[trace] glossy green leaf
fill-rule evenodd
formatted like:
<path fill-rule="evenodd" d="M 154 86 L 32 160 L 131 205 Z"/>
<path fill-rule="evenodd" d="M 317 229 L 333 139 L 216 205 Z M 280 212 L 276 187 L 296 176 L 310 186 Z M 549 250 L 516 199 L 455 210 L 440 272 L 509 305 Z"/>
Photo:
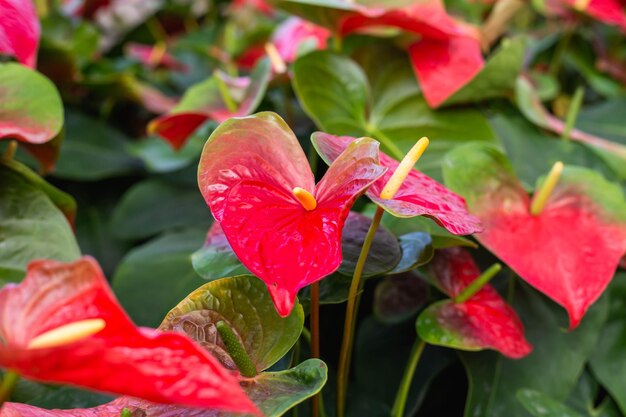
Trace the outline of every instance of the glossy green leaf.
<path fill-rule="evenodd" d="M 570 393 L 564 404 L 583 415 L 589 415 L 589 417 L 623 417 L 616 403 L 609 395 L 605 393 L 591 373 L 586 368 L 576 386 Z"/>
<path fill-rule="evenodd" d="M 131 250 L 118 266 L 112 281 L 113 288 L 122 305 L 136 323 L 144 326 L 157 327 L 169 310 L 177 305 L 179 301 L 205 282 L 194 270 L 191 263 L 191 255 L 203 242 L 206 231 L 193 229 L 167 233 Z"/>
<path fill-rule="evenodd" d="M 516 79 L 522 67 L 526 43 L 524 37 L 517 37 L 513 39 L 504 39 L 501 44 L 500 48 L 489 58 L 481 71 L 468 83 L 446 100 L 444 105 L 477 102 L 492 98 L 505 97 L 513 93 Z"/>
<path fill-rule="evenodd" d="M 626 348 L 626 324 L 623 319 L 626 315 L 626 306 L 624 302 L 626 295 L 626 273 L 620 272 L 614 278 L 608 290 L 610 306 L 608 320 L 601 333 L 598 342 L 590 359 L 590 366 L 593 373 L 600 382 L 614 398 L 623 413 L 626 413 Z"/>
<path fill-rule="evenodd" d="M 383 323 L 391 324 L 401 322 L 415 315 L 425 304 L 428 298 L 429 292 L 429 287 L 417 272 L 411 271 L 409 272 L 390 276 L 386 276 L 377 286 L 375 291 L 373 308 L 376 318 Z"/>
<path fill-rule="evenodd" d="M 402 258 L 402 250 L 395 236 L 383 227 L 379 227 L 376 232 L 362 274 L 363 277 L 369 277 L 379 275 L 393 270 L 398 264 Z M 343 259 L 338 271 L 345 275 L 352 275 L 359 257 L 363 244 L 371 223 L 371 219 L 356 212 L 351 212 L 345 222 L 342 234 L 342 253 Z M 413 260 L 405 260 L 405 264 L 411 263 Z"/>
<path fill-rule="evenodd" d="M 522 285 L 515 288 L 513 299 L 509 300 L 525 325 L 527 339 L 533 346 L 533 352 L 523 359 L 515 360 L 507 359 L 497 353 L 490 352 L 460 353 L 466 369 L 470 385 L 465 412 L 465 417 L 527 417 L 527 412 L 516 397 L 517 391 L 524 388 L 536 390 L 557 400 L 563 401 L 575 384 L 589 356 L 597 342 L 600 330 L 607 317 L 607 300 L 604 296 L 590 309 L 578 328 L 569 332 L 563 329 L 566 324 L 566 316 L 559 307 L 526 285 Z"/>
<path fill-rule="evenodd" d="M 611 140 L 626 144 L 626 122 L 623 111 L 626 105 L 626 97 L 620 97 L 594 105 L 586 106 L 582 108 L 576 121 L 576 126 L 583 130 Z"/>
<path fill-rule="evenodd" d="M 53 138 L 60 132 L 63 125 L 63 107 L 60 96 L 52 82 L 39 73 L 19 64 L 13 63 L 0 63 L 0 138 L 13 138 L 28 143 L 39 144 L 47 142 Z"/>
<path fill-rule="evenodd" d="M 40 186 L 13 169 L 4 164 L 0 164 L 0 279 L 4 281 L 17 281 L 24 277 L 26 265 L 31 261 L 37 259 L 54 259 L 62 261 L 72 261 L 78 259 L 81 254 L 76 242 L 73 232 L 66 218 Z"/>
<path fill-rule="evenodd" d="M 129 141 L 125 135 L 104 123 L 75 111 L 68 111 L 65 127 L 65 138 L 55 170 L 54 175 L 60 178 L 82 181 L 92 181 L 127 174 L 137 170 L 142 166 L 141 161 L 128 154 L 126 146 Z"/>
<path fill-rule="evenodd" d="M 212 280 L 224 277 L 246 274 L 250 273 L 248 269 L 242 264 L 235 254 L 230 245 L 219 224 L 216 222 L 210 228 L 203 247 L 194 252 L 192 256 L 192 264 L 197 273 L 207 280 Z"/>
<path fill-rule="evenodd" d="M 518 112 L 508 106 L 502 106 L 490 120 L 491 125 L 499 138 L 518 178 L 522 181 L 526 188 L 531 189 L 539 177 L 547 173 L 555 162 L 560 161 L 567 165 L 586 166 L 600 172 L 609 179 L 616 178 L 616 172 L 588 146 L 572 141 L 564 141 L 543 132 L 527 120 Z"/>
<path fill-rule="evenodd" d="M 245 391 L 267 417 L 278 417 L 284 415 L 289 409 L 314 395 L 320 391 L 326 382 L 327 378 L 327 367 L 320 359 L 310 359 L 286 371 L 262 373 L 256 377 L 249 387 L 244 386 Z"/>
<path fill-rule="evenodd" d="M 581 415 L 567 406 L 560 402 L 555 400 L 539 391 L 528 389 L 522 389 L 517 392 L 517 398 L 527 411 L 535 417 L 582 417 Z"/>
<path fill-rule="evenodd" d="M 484 116 L 474 109 L 431 110 L 422 96 L 414 74 L 407 59 L 402 55 L 381 58 L 374 52 L 364 58 L 365 64 L 362 68 L 350 58 L 326 51 L 310 53 L 297 60 L 294 66 L 293 86 L 304 109 L 320 129 L 331 134 L 357 137 L 368 136 L 380 141 L 384 152 L 399 160 L 421 136 L 429 136 L 432 145 L 420 160 L 419 169 L 435 179 L 440 178 L 440 160 L 444 153 L 459 144 L 468 141 L 494 141 L 494 136 Z"/>
<path fill-rule="evenodd" d="M 240 339 L 241 343 L 259 372 L 268 368 L 286 354 L 299 338 L 304 322 L 304 314 L 301 306 L 297 304 L 289 316 L 283 319 L 278 315 L 265 285 L 262 281 L 251 275 L 242 275 L 234 277 L 224 278 L 207 283 L 190 294 L 169 312 L 159 327 L 165 330 L 185 331 L 193 339 L 198 341 L 226 366 L 234 370 L 234 364 L 216 330 L 216 323 L 223 320 Z"/>
<path fill-rule="evenodd" d="M 395 274 L 407 272 L 421 265 L 428 263 L 432 258 L 434 254 L 434 249 L 432 245 L 432 238 L 427 233 L 421 232 L 413 232 L 402 235 L 398 239 L 402 255 L 400 260 L 392 270 L 387 273 L 391 274 Z"/>
<path fill-rule="evenodd" d="M 147 180 L 136 184 L 125 193 L 112 215 L 111 227 L 115 236 L 126 239 L 139 239 L 149 237 L 161 232 L 178 227 L 192 226 L 207 230 L 212 221 L 212 217 L 210 211 L 196 187 L 174 184 L 161 180 Z"/>

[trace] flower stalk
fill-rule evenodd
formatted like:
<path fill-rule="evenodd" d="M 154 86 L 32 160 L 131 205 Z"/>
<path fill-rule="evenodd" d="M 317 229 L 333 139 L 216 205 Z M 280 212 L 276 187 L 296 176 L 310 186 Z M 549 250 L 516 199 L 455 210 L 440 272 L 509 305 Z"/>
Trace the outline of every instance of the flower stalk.
<path fill-rule="evenodd" d="M 8 400 L 14 389 L 19 379 L 19 374 L 13 371 L 9 370 L 5 372 L 5 373 L 1 383 L 0 384 L 0 409 L 2 404 Z"/>
<path fill-rule="evenodd" d="M 454 303 L 462 303 L 468 300 L 484 287 L 487 283 L 501 271 L 502 267 L 500 263 L 495 263 L 479 276 L 466 286 L 464 290 L 454 298 Z"/>
<path fill-rule="evenodd" d="M 417 339 L 412 348 L 409 359 L 394 402 L 391 413 L 391 417 L 403 417 L 407 399 L 412 380 L 416 369 L 426 344 L 423 340 Z"/>
<path fill-rule="evenodd" d="M 535 216 L 539 215 L 543 210 L 548 200 L 559 180 L 563 170 L 564 166 L 562 162 L 558 161 L 553 166 L 547 177 L 539 189 L 533 197 L 530 210 L 531 214 Z"/>

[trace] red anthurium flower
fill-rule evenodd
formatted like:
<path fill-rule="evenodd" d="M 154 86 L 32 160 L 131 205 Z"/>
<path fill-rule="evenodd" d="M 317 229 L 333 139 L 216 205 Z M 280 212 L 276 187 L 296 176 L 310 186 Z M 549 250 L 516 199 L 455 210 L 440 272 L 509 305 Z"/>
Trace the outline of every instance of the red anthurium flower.
<path fill-rule="evenodd" d="M 417 2 L 402 8 L 387 10 L 379 8 L 354 5 L 353 12 L 341 20 L 339 30 L 343 35 L 368 28 L 379 26 L 395 27 L 419 35 L 421 39 L 410 45 L 408 50 L 411 61 L 426 100 L 431 107 L 437 107 L 479 73 L 484 65 L 481 49 L 479 31 L 471 26 L 457 21 L 448 15 L 441 0 L 429 0 Z"/>
<path fill-rule="evenodd" d="M 426 175 L 414 169 L 409 174 L 398 191 L 392 199 L 381 199 L 380 195 L 384 187 L 398 166 L 399 162 L 380 151 L 380 164 L 389 169 L 366 192 L 367 196 L 377 204 L 395 216 L 400 217 L 412 217 L 422 215 L 430 217 L 453 234 L 462 235 L 473 234 L 481 229 L 479 220 L 467 211 L 464 199 L 446 188 Z M 348 136 L 336 136 L 320 132 L 315 132 L 312 137 L 312 141 L 318 152 L 327 163 L 332 163 L 356 139 Z"/>
<path fill-rule="evenodd" d="M 565 167 L 556 186 L 549 196 L 541 191 L 547 189 L 542 186 L 535 194 L 543 197 L 543 209 L 535 215 L 531 210 L 538 198 L 531 200 L 520 182 L 516 179 L 506 158 L 494 147 L 486 145 L 469 145 L 451 151 L 443 165 L 446 183 L 467 198 L 470 211 L 481 219 L 484 231 L 475 235 L 480 242 L 511 267 L 520 277 L 565 308 L 569 315 L 571 329 L 577 327 L 588 308 L 598 299 L 612 278 L 626 249 L 626 202 L 618 186 L 610 183 L 598 174 L 582 168 Z M 546 182 L 554 184 L 555 175 L 551 174 Z"/>
<path fill-rule="evenodd" d="M 148 127 L 149 133 L 155 133 L 167 140 L 175 149 L 181 148 L 192 133 L 208 120 L 222 122 L 232 117 L 246 116 L 254 111 L 262 98 L 271 75 L 270 66 L 268 60 L 260 60 L 249 77 L 231 77 L 217 70 L 212 77 L 205 81 L 190 88 L 182 99 L 170 112 L 151 121 Z"/>
<path fill-rule="evenodd" d="M 418 319 L 417 326 L 419 334 L 428 342 L 467 350 L 494 349 L 511 358 L 520 358 L 530 354 L 532 347 L 525 338 L 523 325 L 514 310 L 505 302 L 494 288 L 487 284 L 467 300 L 462 302 L 452 301 L 472 282 L 479 277 L 481 273 L 471 256 L 464 248 L 456 247 L 437 251 L 431 265 L 433 275 L 439 288 L 453 299 L 439 302 L 427 308 Z"/>
<path fill-rule="evenodd" d="M 183 63 L 179 61 L 166 51 L 165 47 L 158 45 L 145 45 L 131 42 L 126 45 L 125 49 L 126 55 L 137 60 L 147 67 L 152 68 L 160 67 L 173 70 L 182 71 L 186 71 L 187 67 Z"/>
<path fill-rule="evenodd" d="M 97 263 L 88 256 L 72 263 L 66 264 L 55 261 L 34 261 L 28 266 L 26 279 L 19 285 L 8 284 L 0 292 L 0 366 L 39 381 L 71 384 L 100 391 L 123 394 L 163 403 L 174 403 L 194 407 L 208 407 L 235 412 L 259 414 L 256 407 L 240 388 L 237 378 L 184 334 L 164 333 L 152 329 L 138 328 L 131 322 L 114 297 Z"/>
<path fill-rule="evenodd" d="M 618 0 L 545 0 L 545 7 L 548 14 L 559 16 L 566 16 L 571 15 L 571 10 L 575 10 L 601 22 L 610 25 L 618 26 L 621 30 L 626 31 L 626 15 L 623 3 Z"/>
<path fill-rule="evenodd" d="M 294 62 L 298 55 L 299 50 L 306 43 L 311 43 L 311 49 L 322 50 L 326 48 L 328 39 L 331 35 L 330 31 L 322 27 L 306 21 L 297 17 L 291 17 L 284 21 L 277 27 L 272 36 L 271 41 L 275 46 L 283 60 L 288 63 Z"/>
<path fill-rule="evenodd" d="M 248 117 L 226 121 L 215 130 L 204 147 L 199 167 L 198 178 L 200 189 L 215 218 L 220 224 L 235 253 L 246 267 L 265 282 L 280 315 L 287 316 L 293 307 L 298 290 L 334 272 L 341 263 L 341 235 L 344 222 L 354 201 L 367 187 L 384 173 L 385 169 L 378 165 L 378 143 L 371 139 L 362 139 L 350 145 L 330 167 L 323 179 L 316 185 L 306 157 L 293 133 L 282 119 L 274 113 L 264 112 Z"/>
<path fill-rule="evenodd" d="M 40 27 L 38 18 L 33 4 L 31 0 L 0 0 L 0 54 L 10 55 L 16 57 L 18 61 L 32 68 L 36 65 L 37 52 L 40 34 Z"/>
<path fill-rule="evenodd" d="M 269 16 L 271 16 L 275 13 L 272 7 L 267 1 L 263 0 L 234 0 L 232 5 L 234 9 L 239 9 L 247 7 L 250 7 L 259 11 Z"/>

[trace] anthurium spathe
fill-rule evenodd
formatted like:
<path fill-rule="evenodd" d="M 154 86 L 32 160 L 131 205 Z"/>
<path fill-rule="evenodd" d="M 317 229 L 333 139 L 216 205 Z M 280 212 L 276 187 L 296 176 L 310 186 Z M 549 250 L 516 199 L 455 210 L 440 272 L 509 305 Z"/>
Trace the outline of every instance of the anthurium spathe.
<path fill-rule="evenodd" d="M 391 27 L 420 36 L 417 40 L 410 42 L 407 48 L 413 68 L 427 103 L 432 107 L 439 107 L 449 97 L 475 77 L 484 66 L 484 60 L 482 56 L 479 31 L 474 27 L 454 19 L 447 13 L 441 0 L 428 0 L 401 4 L 383 1 L 368 5 L 357 2 L 297 0 L 283 0 L 279 4 L 288 10 L 314 20 L 321 16 L 318 23 L 335 26 L 330 28 L 345 36 L 352 33 L 369 31 L 378 27 Z M 314 6 L 329 10 L 334 19 L 329 19 L 323 11 L 316 12 L 310 9 Z"/>
<path fill-rule="evenodd" d="M 370 186 L 365 193 L 370 199 L 393 215 L 399 217 L 412 217 L 422 215 L 430 217 L 453 234 L 462 235 L 472 234 L 480 230 L 480 221 L 468 212 L 463 198 L 447 189 L 436 181 L 415 169 L 411 170 L 393 198 L 389 199 L 381 199 L 381 192 L 399 165 L 399 162 L 380 151 L 380 164 L 388 169 L 385 174 Z M 343 151 L 353 142 L 358 139 L 347 136 L 336 136 L 316 131 L 312 136 L 312 141 L 316 149 L 323 159 L 329 164 L 336 160 Z"/>
<path fill-rule="evenodd" d="M 29 67 L 34 68 L 36 64 L 37 52 L 40 34 L 40 25 L 35 8 L 31 0 L 0 0 L 0 55 L 7 55 L 15 57 L 18 61 Z"/>
<path fill-rule="evenodd" d="M 467 250 L 459 247 L 438 250 L 431 264 L 431 269 L 436 285 L 451 298 L 431 305 L 421 313 L 417 321 L 417 329 L 421 338 L 429 343 L 467 350 L 496 349 L 509 358 L 520 358 L 530 353 L 533 347 L 525 339 L 523 325 L 514 310 L 507 304 L 493 287 L 487 284 L 467 300 L 456 302 L 455 298 L 461 295 L 465 289 L 482 274 Z"/>
<path fill-rule="evenodd" d="M 331 35 L 330 31 L 327 29 L 304 20 L 297 17 L 292 17 L 287 19 L 278 26 L 272 35 L 271 40 L 283 60 L 288 63 L 294 62 L 302 48 L 317 50 L 322 50 L 326 48 L 327 42 Z"/>
<path fill-rule="evenodd" d="M 532 200 L 515 176 L 505 156 L 495 147 L 488 145 L 468 144 L 449 153 L 443 164 L 446 184 L 466 198 L 471 212 L 480 218 L 485 231 L 475 235 L 480 242 L 506 263 L 523 279 L 565 308 L 569 315 L 571 329 L 576 327 L 592 303 L 598 299 L 612 278 L 620 260 L 626 251 L 626 202 L 619 187 L 606 181 L 601 175 L 587 169 L 565 166 L 557 183 L 552 173 L 545 182 L 556 186 L 550 194 L 543 193 L 550 187 L 540 186 Z M 538 211 L 536 203 L 541 200 L 542 209 Z"/>
<path fill-rule="evenodd" d="M 271 75 L 269 60 L 263 59 L 258 62 L 249 77 L 232 77 L 218 70 L 209 79 L 193 86 L 189 89 L 178 104 L 167 114 L 159 117 L 150 122 L 148 129 L 150 133 L 155 133 L 167 140 L 173 148 L 178 149 L 184 145 L 188 137 L 207 120 L 222 122 L 232 117 L 246 116 L 253 112 L 259 104 L 264 94 Z"/>
<path fill-rule="evenodd" d="M 549 14 L 557 16 L 566 16 L 571 15 L 573 11 L 581 13 L 606 24 L 611 25 L 618 26 L 622 31 L 626 31 L 626 14 L 623 3 L 618 0 L 545 0 L 537 3 Z"/>
<path fill-rule="evenodd" d="M 240 388 L 236 377 L 190 339 L 179 333 L 163 333 L 152 329 L 138 328 L 132 323 L 113 295 L 97 263 L 88 256 L 75 262 L 66 264 L 47 260 L 35 261 L 29 264 L 26 277 L 20 285 L 6 285 L 0 292 L 0 366 L 37 381 L 70 384 L 105 392 L 123 394 L 163 403 L 174 403 L 194 407 L 209 407 L 236 412 L 259 414 L 255 406 Z"/>
<path fill-rule="evenodd" d="M 278 115 L 270 112 L 263 112 L 250 117 L 230 119 L 217 128 L 206 143 L 201 158 L 198 175 L 200 189 L 215 218 L 220 224 L 232 248 L 244 265 L 266 283 L 278 312 L 282 316 L 289 315 L 299 289 L 320 279 L 336 270 L 341 262 L 341 234 L 344 222 L 354 201 L 371 184 L 386 171 L 378 165 L 378 142 L 371 139 L 362 139 L 351 144 L 330 167 L 323 179 L 316 185 L 305 155 L 292 131 Z"/>

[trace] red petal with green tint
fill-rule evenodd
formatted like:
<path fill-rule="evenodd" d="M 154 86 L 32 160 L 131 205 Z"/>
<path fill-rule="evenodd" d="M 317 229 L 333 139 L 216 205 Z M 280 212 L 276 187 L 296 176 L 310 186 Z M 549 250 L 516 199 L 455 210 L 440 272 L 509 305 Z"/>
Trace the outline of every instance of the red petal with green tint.
<path fill-rule="evenodd" d="M 389 170 L 381 177 L 367 190 L 366 195 L 376 203 L 396 217 L 411 217 L 423 215 L 430 217 L 453 234 L 462 235 L 472 234 L 481 230 L 479 220 L 467 211 L 464 199 L 429 177 L 415 169 L 410 172 L 393 199 L 385 200 L 379 198 L 381 191 L 398 166 L 399 162 L 380 151 L 380 164 Z M 346 136 L 336 136 L 316 131 L 312 136 L 312 141 L 318 152 L 327 163 L 333 162 L 350 143 L 357 139 Z"/>
<path fill-rule="evenodd" d="M 211 78 L 188 89 L 181 101 L 172 109 L 170 113 L 157 118 L 150 122 L 147 130 L 151 133 L 155 133 L 167 140 L 175 149 L 182 148 L 188 137 L 203 123 L 208 120 L 222 122 L 232 117 L 246 116 L 255 110 L 263 96 L 271 75 L 271 71 L 269 61 L 264 59 L 258 62 L 249 77 L 242 77 L 234 78 L 217 71 Z M 218 77 L 224 83 L 237 109 L 230 110 L 220 90 Z"/>
<path fill-rule="evenodd" d="M 601 175 L 583 168 L 565 167 L 560 180 L 542 212 L 537 216 L 530 215 L 530 198 L 515 177 L 507 160 L 496 148 L 484 145 L 468 145 L 456 149 L 448 155 L 443 165 L 446 184 L 466 197 L 471 212 L 480 218 L 485 231 L 476 235 L 480 242 L 505 262 L 523 279 L 564 307 L 568 312 L 572 329 L 577 326 L 587 310 L 600 296 L 612 278 L 620 260 L 626 251 L 626 202 L 620 188 L 604 179 Z"/>
<path fill-rule="evenodd" d="M 36 64 L 37 52 L 40 34 L 40 27 L 38 18 L 33 4 L 31 0 L 0 0 L 0 55 L 6 55 L 13 56 L 20 62 L 27 66 L 34 68 Z"/>
<path fill-rule="evenodd" d="M 626 14 L 624 10 L 624 5 L 618 0 L 589 0 L 582 9 L 576 6 L 577 0 L 564 0 L 571 7 L 593 18 L 606 24 L 619 26 L 621 30 L 626 30 Z"/>
<path fill-rule="evenodd" d="M 151 329 L 135 327 L 114 297 L 97 263 L 87 257 L 73 263 L 65 264 L 55 261 L 34 261 L 28 267 L 27 276 L 20 285 L 9 284 L 0 290 L 0 338 L 4 343 L 0 345 L 0 367 L 14 370 L 25 377 L 43 382 L 64 383 L 110 393 L 124 394 L 157 402 L 178 404 L 195 407 L 209 407 L 237 412 L 258 414 L 256 407 L 242 391 L 235 376 L 228 371 L 217 361 L 187 337 L 177 333 L 164 333 Z M 28 345 L 35 337 L 63 325 L 93 318 L 105 319 L 106 327 L 96 334 L 62 346 L 28 350 Z"/>
<path fill-rule="evenodd" d="M 322 278 L 336 270 L 341 262 L 341 234 L 344 222 L 355 199 L 385 171 L 378 164 L 378 143 L 368 139 L 353 144 L 329 169 L 316 190 L 313 175 L 296 137 L 282 119 L 273 113 L 265 112 L 250 117 L 228 120 L 218 127 L 210 137 L 202 153 L 198 179 L 201 191 L 214 216 L 221 226 L 231 246 L 243 264 L 266 283 L 279 314 L 284 317 L 290 313 L 299 289 Z M 315 196 L 318 206 L 307 212 L 291 192 L 296 187 L 303 188 Z"/>
<path fill-rule="evenodd" d="M 447 40 L 423 39 L 409 46 L 409 54 L 413 68 L 416 74 L 425 99 L 431 107 L 437 107 L 444 102 L 453 94 L 469 82 L 480 72 L 484 65 L 479 39 L 463 37 L 458 37 Z"/>
<path fill-rule="evenodd" d="M 493 287 L 487 284 L 467 301 L 458 304 L 451 300 L 437 303 L 427 308 L 420 316 L 417 323 L 419 335 L 427 342 L 467 350 L 494 349 L 511 358 L 520 358 L 530 354 L 532 347 L 525 338 L 523 325 L 514 310 L 504 301 Z M 438 251 L 431 264 L 433 275 L 442 291 L 452 298 L 457 296 L 481 273 L 471 256 L 465 249 L 456 247 Z"/>

